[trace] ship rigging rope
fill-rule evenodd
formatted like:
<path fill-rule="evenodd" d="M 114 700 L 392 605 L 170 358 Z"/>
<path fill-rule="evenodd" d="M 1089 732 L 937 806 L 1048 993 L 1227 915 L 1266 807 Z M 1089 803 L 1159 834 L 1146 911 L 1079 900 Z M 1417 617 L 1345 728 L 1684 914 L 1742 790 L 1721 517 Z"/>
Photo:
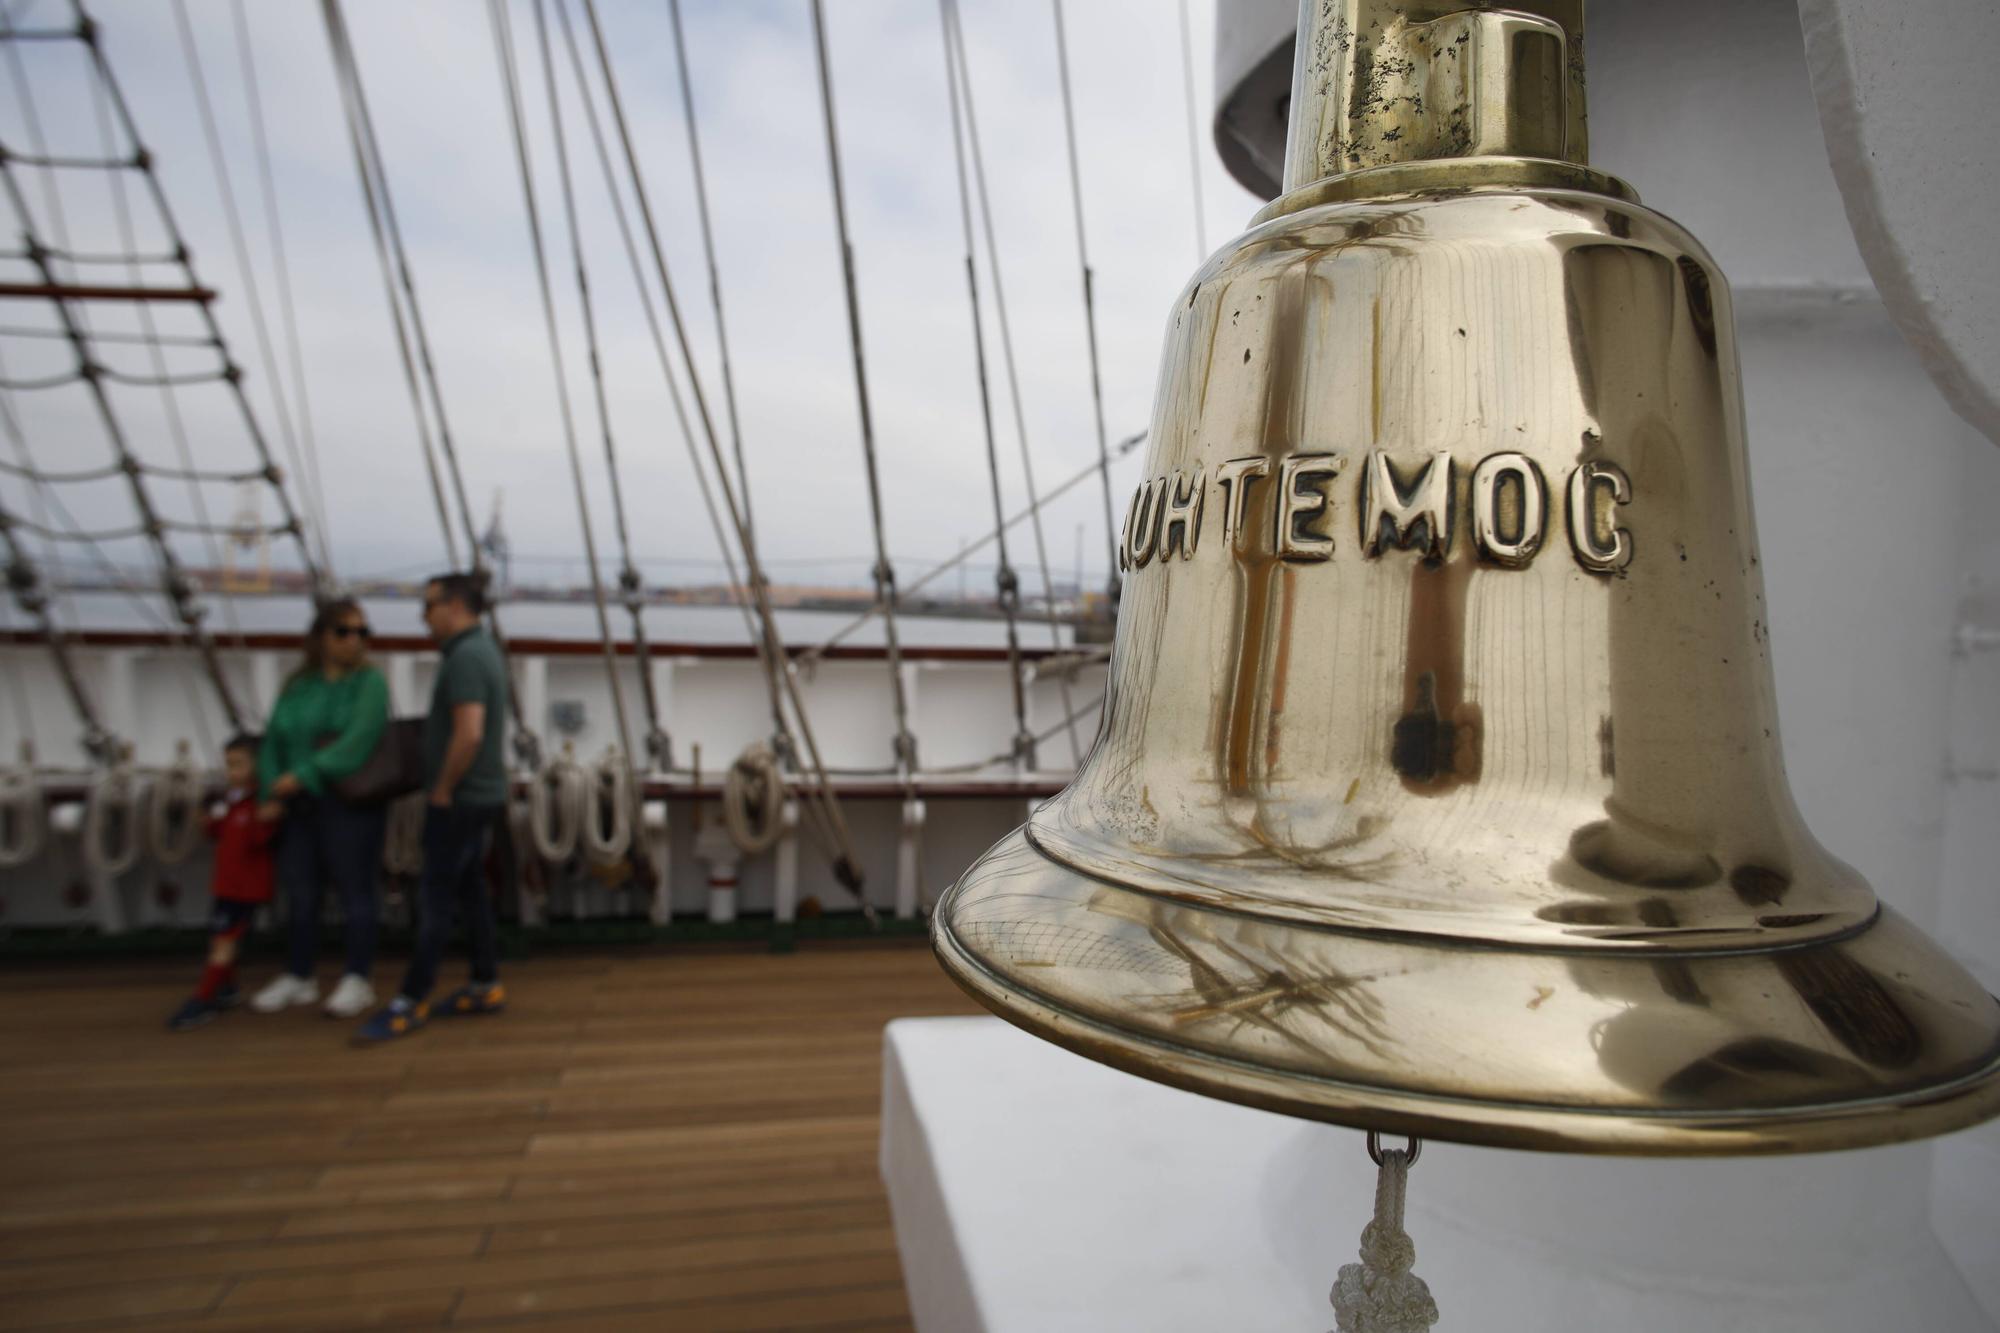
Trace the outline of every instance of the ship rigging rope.
<path fill-rule="evenodd" d="M 83 749 L 96 761 L 107 764 L 119 749 L 116 739 L 103 727 L 91 696 L 85 688 L 70 652 L 68 638 L 54 611 L 54 603 L 23 543 L 14 534 L 12 516 L 0 505 L 0 537 L 8 548 L 8 581 L 17 605 L 38 623 L 60 679 L 84 728 Z M 0 394 L 0 429 L 21 459 L 20 468 L 30 476 L 36 475 L 35 461 L 12 404 Z M 29 493 L 39 513 L 60 520 L 74 530 L 79 526 L 47 483 L 37 481 Z M 168 627 L 153 606 L 121 587 L 121 592 L 143 621 L 158 627 Z M 86 552 L 108 582 L 118 583 L 118 572 L 95 541 L 86 545 Z M 205 725 L 197 703 L 191 709 L 199 725 Z M 191 680 L 182 675 L 194 704 Z"/>
<path fill-rule="evenodd" d="M 85 45 L 95 74 L 101 112 L 107 104 L 126 142 L 130 143 L 153 209 L 163 228 L 186 288 L 202 288 L 185 240 L 123 92 L 98 39 L 98 28 L 79 0 L 71 0 L 76 26 L 72 35 Z M 225 378 L 264 477 L 271 482 L 287 530 L 297 544 L 301 565 L 317 597 L 325 593 L 330 575 L 314 551 L 288 491 L 282 483 L 265 434 L 238 376 Z M 225 339 L 209 303 L 195 302 L 207 339 L 228 358 Z M 26 102 L 25 76 L 12 42 L 7 43 Z M 52 221 L 58 224 L 57 242 L 68 245 L 61 233 L 60 214 L 52 211 Z M 113 176 L 114 188 L 122 193 L 122 177 Z M 38 249 L 38 239 L 30 235 L 30 249 Z M 149 317 L 143 326 L 150 330 Z"/>
<path fill-rule="evenodd" d="M 968 290 L 976 374 L 998 561 L 995 573 L 997 599 L 1004 621 L 1015 729 L 1013 747 L 1016 763 L 1026 768 L 1036 765 L 1027 720 L 1027 676 L 1021 653 L 1018 617 L 1020 604 L 1018 575 L 1012 565 L 1006 544 L 1004 504 L 995 432 L 975 254 L 976 246 L 962 133 L 956 61 L 951 50 L 949 0 L 940 0 L 940 21 L 964 249 L 963 260 Z"/>
<path fill-rule="evenodd" d="M 179 864 L 190 857 L 204 837 L 205 829 L 201 807 L 205 783 L 192 758 L 187 743 L 182 741 L 175 764 L 156 775 L 147 790 L 145 805 L 145 828 L 147 847 L 155 861 L 164 865 Z"/>
<path fill-rule="evenodd" d="M 363 195 L 394 318 L 398 344 L 415 409 L 449 559 L 456 566 L 457 556 L 443 490 L 432 455 L 417 371 L 428 389 L 437 431 L 437 447 L 445 465 L 468 546 L 470 569 L 478 576 L 487 572 L 449 424 L 411 267 L 396 214 L 385 165 L 340 0 L 321 0 L 322 13 L 345 109 Z M 526 717 L 520 689 L 511 683 L 511 663 L 496 604 L 489 600 L 484 617 L 504 659 L 510 663 L 508 699 L 515 727 L 514 750 L 522 766 L 531 771 L 540 766 L 540 740 Z M 407 304 L 408 333 L 397 294 L 398 286 Z"/>
<path fill-rule="evenodd" d="M 373 173 L 356 118 L 348 74 L 348 62 L 343 59 L 344 42 L 336 10 L 326 4 L 324 13 L 357 172 L 357 177 L 376 252 L 398 353 L 448 564 L 458 568 L 457 543 L 431 428 L 429 410 L 426 406 L 401 300 L 397 292 L 393 260 L 384 232 Z M 476 554 L 477 543 L 469 529 L 466 538 Z"/>
<path fill-rule="evenodd" d="M 755 529 L 750 482 L 745 461 L 719 275 L 695 106 L 679 0 L 669 0 L 669 10 L 688 142 L 699 226 L 708 273 L 711 302 L 715 320 L 723 398 L 737 470 L 743 525 L 754 540 Z"/>
<path fill-rule="evenodd" d="M 101 344 L 151 345 L 211 348 L 218 345 L 215 339 L 202 335 L 148 334 L 105 330 L 92 331 L 92 341 Z M 28 338 L 67 341 L 67 334 L 57 329 L 9 325 L 0 327 L 0 337 Z M 77 261 L 52 250 L 52 256 L 73 263 Z"/>
<path fill-rule="evenodd" d="M 916 741 L 908 726 L 908 706 L 895 613 L 897 595 L 894 572 L 887 549 L 877 453 L 867 381 L 853 248 L 849 236 L 823 6 L 823 0 L 812 0 L 811 9 L 835 220 L 841 255 L 849 338 L 857 398 L 864 469 L 876 561 L 872 571 L 876 603 L 881 609 L 895 722 L 894 753 L 907 785 L 917 765 Z"/>
<path fill-rule="evenodd" d="M 0 869 L 11 869 L 27 864 L 39 854 L 46 840 L 47 822 L 46 801 L 33 764 L 33 746 L 23 741 L 21 761 L 0 771 Z"/>
<path fill-rule="evenodd" d="M 630 727 L 611 631 L 561 344 L 544 237 L 539 214 L 508 19 L 503 0 L 496 0 L 489 11 L 493 16 L 510 129 L 522 189 L 554 379 L 555 390 L 570 469 L 606 675 L 612 698 L 621 758 L 630 752 Z M 620 539 L 629 572 L 630 558 L 608 408 L 603 395 L 601 363 L 569 173 L 567 151 L 542 0 L 534 0 L 538 40 L 586 335 L 597 408 L 600 416 Z M 637 787 L 628 779 L 624 793 L 628 804 L 638 801 Z M 643 637 L 637 600 L 629 603 L 637 632 Z"/>
<path fill-rule="evenodd" d="M 127 759 L 122 759 L 93 778 L 87 790 L 80 848 L 83 863 L 90 872 L 110 878 L 124 873 L 136 864 L 144 848 L 144 831 L 140 815 L 141 791 Z"/>
<path fill-rule="evenodd" d="M 258 167 L 261 193 L 277 283 L 279 309 L 286 340 L 302 449 L 310 471 L 311 492 L 316 505 L 315 522 L 322 553 L 329 571 L 333 570 L 332 536 L 298 329 L 295 302 L 265 124 L 260 83 L 244 0 L 232 0 L 233 23 L 246 104 Z"/>
<path fill-rule="evenodd" d="M 181 256 L 177 253 L 140 254 L 136 253 L 94 253 L 78 252 L 62 246 L 46 247 L 46 253 L 53 259 L 73 265 L 92 265 L 138 267 L 167 265 L 179 263 Z M 10 261 L 25 262 L 30 256 L 24 251 L 9 251 L 0 257 Z M 192 345 L 211 346 L 211 339 L 190 339 Z M 127 335 L 128 340 L 147 341 L 142 335 Z M 96 334 L 98 340 L 111 340 L 114 335 Z M 3 330 L 7 332 L 27 332 L 32 336 L 35 331 L 15 330 Z"/>
<path fill-rule="evenodd" d="M 37 623 L 63 685 L 85 729 L 83 749 L 95 759 L 106 762 L 117 746 L 103 725 L 71 654 L 67 635 L 56 618 L 38 569 L 14 531 L 17 521 L 4 507 L 0 507 L 0 542 L 6 546 L 7 562 L 6 578 L 17 606 Z M 20 673 L 12 674 L 19 685 Z M 10 411 L 6 420 L 13 422 Z"/>
<path fill-rule="evenodd" d="M 169 479 L 203 481 L 223 483 L 240 483 L 265 479 L 262 470 L 221 470 L 173 468 L 135 460 L 125 464 L 111 461 L 91 467 L 61 471 L 42 470 L 0 458 L 0 471 L 39 484 L 65 484 L 94 482 L 121 476 L 129 466 L 137 466 L 142 473 Z"/>
<path fill-rule="evenodd" d="M 1006 519 L 1005 523 L 963 547 L 954 555 L 934 565 L 904 589 L 904 596 L 910 596 L 965 562 L 988 546 L 995 543 L 1003 531 L 1028 520 L 1035 512 L 1065 495 L 1097 472 L 1099 464 L 1093 462 Z M 871 605 L 830 634 L 826 640 L 803 652 L 799 657 L 800 666 L 811 667 L 874 617 L 877 610 Z M 1147 438 L 1147 432 L 1141 431 L 1124 438 L 1113 446 L 1114 455 L 1123 458 Z"/>
<path fill-rule="evenodd" d="M 1064 116 L 1065 134 L 1090 369 L 1109 566 L 1108 586 L 1115 601 L 1120 583 L 1117 558 L 1118 526 L 1115 516 L 1109 469 L 1110 457 L 1107 438 L 1094 302 L 1094 275 L 1088 256 L 1075 117 L 1070 77 L 1062 0 L 1052 0 L 1059 76 Z"/>
<path fill-rule="evenodd" d="M 968 141 L 990 269 L 994 279 L 994 304 L 1025 486 L 1030 501 L 1032 534 L 1043 591 L 1044 611 L 1053 647 L 1062 648 L 1060 628 L 1053 614 L 1053 584 L 1020 391 L 1018 371 L 1007 311 L 1005 289 L 975 107 L 972 79 L 956 0 L 944 0 L 949 40 L 959 69 L 959 87 L 963 97 Z M 1072 762 L 1080 762 L 1083 752 L 1074 727 L 1067 732 Z M 1066 714 L 1075 711 L 1067 679 L 1058 681 Z"/>
<path fill-rule="evenodd" d="M 745 566 L 745 591 L 755 607 L 761 632 L 755 640 L 774 692 L 781 684 L 814 776 L 801 811 L 833 850 L 835 876 L 867 907 L 857 849 L 819 751 L 792 662 L 777 627 L 755 542 L 745 525 L 698 375 L 685 325 L 675 293 L 594 0 L 583 0 L 583 9 L 591 29 L 594 50 L 654 267 L 674 330 L 705 443 Z M 790 744 L 784 716 L 774 697 L 774 725 L 779 738 Z M 725 560 L 730 560 L 728 539 L 718 530 Z M 682 420 L 693 454 L 693 433 Z M 719 516 L 712 506 L 709 517 L 719 525 Z"/>
<path fill-rule="evenodd" d="M 1193 210 L 1197 248 L 1196 260 L 1197 266 L 1206 260 L 1209 250 L 1207 239 L 1201 184 L 1200 154 L 1190 19 L 1187 0 L 1178 0 L 1179 33 L 1182 59 L 1183 87 L 1190 159 Z"/>
<path fill-rule="evenodd" d="M 187 13 L 186 0 L 174 0 L 175 21 L 186 61 L 238 273 L 244 287 L 255 342 L 277 418 L 279 434 L 297 476 L 296 483 L 321 542 L 321 566 L 331 567 L 327 546 L 325 505 L 318 489 L 319 470 L 316 457 L 303 451 L 284 388 L 260 290 L 222 144 L 218 124 L 197 42 Z"/>
<path fill-rule="evenodd" d="M 632 278 L 632 291 L 638 296 L 704 507 L 716 535 L 732 586 L 740 589 L 739 576 L 686 415 L 637 248 L 593 98 L 587 95 L 588 78 L 567 8 L 559 3 L 556 9 L 572 74 L 578 89 L 586 91 L 581 98 L 590 135 Z M 660 718 L 656 684 L 649 666 L 649 650 L 638 615 L 639 579 L 627 548 L 622 582 L 626 604 L 635 618 L 635 650 L 649 725 L 646 746 L 653 763 L 662 771 L 671 771 L 670 743 Z M 782 730 L 784 723 L 776 679 L 767 668 L 765 678 L 775 725 Z M 741 596 L 734 599 L 752 643 L 760 643 L 749 603 Z M 495 26 L 496 38 L 511 41 L 511 30 Z"/>
<path fill-rule="evenodd" d="M 723 528 L 676 382 L 620 193 L 566 6 L 558 2 L 557 11 L 575 80 L 580 90 L 592 139 L 641 303 L 703 502 L 733 584 L 747 591 L 759 614 L 754 622 L 747 601 L 738 602 L 763 667 L 776 736 L 789 746 L 792 742 L 780 695 L 780 674 L 820 783 L 803 807 L 812 828 L 834 854 L 836 875 L 860 897 L 861 879 L 857 859 L 777 632 L 761 570 L 757 567 L 754 537 L 739 510 L 707 410 L 638 167 L 594 7 L 585 3 L 608 101 L 621 135 L 633 192 L 655 260 L 656 271 L 673 319 L 691 388 L 706 431 L 711 455 L 749 571 L 748 581 L 739 581 L 729 539 Z M 505 23 L 495 20 L 496 39 L 506 41 Z"/>
<path fill-rule="evenodd" d="M 146 486 L 136 469 L 126 470 L 126 481 L 158 565 L 162 588 L 202 660 L 232 730 L 245 730 L 244 718 L 229 681 L 222 671 L 214 642 L 204 625 L 202 609 L 196 605 L 194 584 L 180 566 Z M 131 457 L 122 426 L 102 384 L 94 378 L 86 380 L 96 412 L 116 454 L 123 460 Z M 0 176 L 16 208 L 33 250 L 39 243 L 24 194 L 13 169 L 0 160 Z M 56 301 L 56 308 L 81 353 L 87 337 L 66 302 Z M 36 262 L 45 282 L 55 283 L 55 275 L 48 261 L 37 254 Z"/>

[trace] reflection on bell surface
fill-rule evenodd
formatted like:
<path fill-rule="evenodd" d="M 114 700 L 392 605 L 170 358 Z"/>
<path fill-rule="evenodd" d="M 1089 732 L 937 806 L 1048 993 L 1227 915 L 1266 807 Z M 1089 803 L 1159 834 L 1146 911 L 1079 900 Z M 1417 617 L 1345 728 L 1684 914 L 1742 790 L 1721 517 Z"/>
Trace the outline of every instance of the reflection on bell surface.
<path fill-rule="evenodd" d="M 954 978 L 1001 1015 L 1080 1052 L 1160 1080 L 1280 1111 L 1377 1129 L 1513 1147 L 1641 1153 L 1748 1153 L 1843 1148 L 1936 1134 L 2000 1113 L 2000 1004 L 1811 838 L 1789 796 L 1777 733 L 1728 287 L 1697 241 L 1585 162 L 1581 0 L 1472 11 L 1425 0 L 1306 0 L 1295 71 L 1286 191 L 1198 273 L 1172 312 L 1145 472 L 1124 520 L 1125 583 L 1102 731 L 1073 784 L 979 861 L 938 905 L 933 939 Z"/>

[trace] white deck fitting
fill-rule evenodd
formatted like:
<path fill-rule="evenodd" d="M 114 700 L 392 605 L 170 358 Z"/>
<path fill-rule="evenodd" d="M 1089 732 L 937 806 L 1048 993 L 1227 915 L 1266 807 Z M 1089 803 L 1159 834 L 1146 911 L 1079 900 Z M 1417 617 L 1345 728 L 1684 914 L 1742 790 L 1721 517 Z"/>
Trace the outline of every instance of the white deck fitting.
<path fill-rule="evenodd" d="M 1374 1176 L 1358 1133 L 1289 1119 L 1169 1089 L 1087 1061 L 986 1017 L 897 1020 L 885 1032 L 882 1159 L 913 1313 L 923 1333 L 1319 1333 L 1334 1324 L 1326 1293 L 1370 1214 Z M 1620 1333 L 1965 1333 L 1993 1328 L 1926 1221 L 1928 1158 L 1923 1146 L 1796 1158 L 1658 1163 L 1493 1151 L 1430 1143 L 1410 1178 L 1409 1232 L 1443 1317 L 1438 1327 L 1492 1333 L 1616 1330 Z"/>

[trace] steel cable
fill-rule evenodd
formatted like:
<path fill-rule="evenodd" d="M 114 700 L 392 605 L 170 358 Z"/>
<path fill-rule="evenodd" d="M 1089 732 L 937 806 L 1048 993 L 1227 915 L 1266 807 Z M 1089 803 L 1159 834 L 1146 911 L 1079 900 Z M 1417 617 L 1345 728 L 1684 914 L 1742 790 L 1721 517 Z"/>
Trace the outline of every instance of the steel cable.
<path fill-rule="evenodd" d="M 708 272 L 711 305 L 714 312 L 724 404 L 737 468 L 744 528 L 754 540 L 755 528 L 750 486 L 743 446 L 712 226 L 684 33 L 679 0 L 668 0 L 688 143 L 699 225 Z"/>
<path fill-rule="evenodd" d="M 204 137 L 236 263 L 244 288 L 258 355 L 270 387 L 270 397 L 277 416 L 279 434 L 297 476 L 297 483 L 306 509 L 314 516 L 314 529 L 321 537 L 320 561 L 323 568 L 331 565 L 324 539 L 324 504 L 316 489 L 317 466 L 307 464 L 284 391 L 262 297 L 220 137 L 219 128 L 197 42 L 187 13 L 186 0 L 174 0 L 173 6 L 181 44 L 191 80 Z"/>
<path fill-rule="evenodd" d="M 956 0 L 944 0 L 949 39 L 957 60 L 966 120 L 966 129 L 990 269 L 994 278 L 994 303 L 1025 486 L 1031 504 L 1031 526 L 1039 571 L 1042 579 L 1045 616 L 1053 647 L 1062 648 L 1061 632 L 1053 614 L 1053 584 L 1020 391 L 1019 378 L 1007 310 L 1005 290 L 975 108 L 972 82 Z M 1068 735 L 1073 761 L 1080 762 L 1082 749 L 1073 726 Z M 1059 683 L 1065 712 L 1074 711 L 1066 682 Z"/>
<path fill-rule="evenodd" d="M 1094 305 L 1094 275 L 1088 257 L 1074 107 L 1069 68 L 1062 0 L 1052 0 L 1069 172 L 1089 360 L 1107 545 L 1109 557 L 1107 587 L 1115 602 L 1120 584 L 1117 550 L 1119 528 L 1116 518 L 1109 471 L 1110 458 L 1105 422 L 1100 361 Z"/>
<path fill-rule="evenodd" d="M 504 0 L 498 0 L 488 8 L 495 24 L 511 131 L 528 223 L 563 432 L 575 496 L 605 668 L 618 729 L 620 755 L 629 754 L 631 736 L 623 689 L 619 677 L 569 391 L 544 239 L 540 219 Z M 619 534 L 629 568 L 629 553 L 608 408 L 603 395 L 601 363 L 569 173 L 566 145 L 542 0 L 534 0 L 536 28 L 588 346 L 590 366 L 602 428 Z M 627 782 L 627 798 L 637 801 L 636 784 Z M 632 614 L 636 623 L 640 614 L 635 604 Z"/>
<path fill-rule="evenodd" d="M 97 81 L 97 87 L 126 141 L 133 145 L 153 209 L 165 230 L 187 288 L 201 288 L 186 242 L 123 92 L 97 38 L 97 28 L 79 0 L 71 0 L 77 23 L 76 36 L 85 44 Z M 270 482 L 290 535 L 296 544 L 303 568 L 318 597 L 329 587 L 330 573 L 314 553 L 289 491 L 283 485 L 262 427 L 238 376 L 225 380 L 260 466 L 260 473 Z M 195 303 L 208 339 L 227 356 L 225 339 L 208 302 Z"/>
<path fill-rule="evenodd" d="M 280 314 L 286 339 L 303 454 L 311 473 L 311 493 L 317 508 L 315 522 L 324 558 L 330 572 L 334 566 L 331 531 L 297 321 L 295 302 L 267 136 L 259 79 L 244 0 L 232 0 L 232 14 L 246 101 L 277 280 Z"/>
<path fill-rule="evenodd" d="M 873 915 L 864 898 L 858 854 L 837 797 L 833 793 L 797 681 L 797 674 L 777 629 L 755 543 L 744 524 L 698 375 L 694 374 L 694 360 L 639 164 L 594 0 L 582 0 L 598 64 L 657 277 L 666 304 L 706 445 L 735 535 L 746 564 L 748 594 L 755 606 L 761 633 L 756 642 L 774 688 L 782 685 L 817 783 L 805 789 L 810 799 L 801 807 L 835 851 L 835 875 L 860 899 L 864 912 Z M 780 738 L 790 741 L 781 712 L 775 720 Z M 713 508 L 710 518 L 720 520 Z"/>
<path fill-rule="evenodd" d="M 442 393 L 408 255 L 401 232 L 379 142 L 375 132 L 358 63 L 339 0 L 322 0 L 322 13 L 348 115 L 348 125 L 378 250 L 394 308 L 398 285 L 408 306 L 408 339 L 404 338 L 401 311 L 396 316 L 399 344 L 414 397 L 419 397 L 418 416 L 422 418 L 421 401 L 409 362 L 413 342 L 416 366 L 428 391 L 437 429 L 437 444 L 466 535 L 472 572 L 483 577 L 486 570 Z M 496 605 L 489 602 L 484 618 L 509 668 L 508 700 L 516 730 L 514 746 L 517 759 L 530 771 L 540 766 L 540 741 L 526 716 L 520 690 L 511 683 L 511 665 Z M 441 487 L 436 493 L 450 559 L 457 564 Z"/>
<path fill-rule="evenodd" d="M 894 753 L 907 781 L 917 766 L 916 741 L 908 726 L 908 706 L 895 613 L 897 595 L 894 572 L 887 551 L 877 453 L 867 380 L 853 248 L 850 242 L 822 0 L 812 0 L 811 8 L 835 219 L 841 254 L 850 348 L 856 391 L 866 487 L 876 560 L 872 573 L 877 604 L 881 609 L 895 723 Z"/>
<path fill-rule="evenodd" d="M 997 441 L 995 432 L 975 254 L 976 246 L 962 133 L 957 65 L 952 52 L 949 0 L 940 0 L 940 21 L 964 249 L 963 260 L 968 290 L 975 363 L 998 563 L 996 574 L 997 601 L 1003 614 L 1015 726 L 1014 746 L 1017 764 L 1030 768 L 1036 763 L 1027 721 L 1027 670 L 1022 660 L 1018 620 L 1020 583 L 1009 556 Z"/>

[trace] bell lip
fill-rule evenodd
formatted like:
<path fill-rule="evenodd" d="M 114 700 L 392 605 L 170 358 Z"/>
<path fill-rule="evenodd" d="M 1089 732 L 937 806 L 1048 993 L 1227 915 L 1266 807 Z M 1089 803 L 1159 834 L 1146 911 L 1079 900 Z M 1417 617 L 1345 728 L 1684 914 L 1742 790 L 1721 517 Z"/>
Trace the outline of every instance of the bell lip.
<path fill-rule="evenodd" d="M 1265 915 L 1204 896 L 1194 889 L 1133 882 L 1082 863 L 1086 852 L 1060 830 L 1038 829 L 1033 816 L 1018 830 L 1029 846 L 1047 860 L 1092 883 L 1220 915 L 1261 918 L 1299 930 L 1402 940 L 1413 945 L 1555 956 L 1598 957 L 1619 953 L 1632 957 L 1694 959 L 1735 955 L 1771 955 L 1837 944 L 1864 934 L 1880 922 L 1883 907 L 1870 888 L 1868 910 L 1842 919 L 1843 913 L 1831 910 L 1814 914 L 1835 924 L 1787 935 L 1773 929 L 1754 935 L 1739 927 L 1700 932 L 1707 937 L 1700 943 L 1677 942 L 1692 931 L 1665 929 L 1642 931 L 1627 927 L 1607 927 L 1546 940 L 1481 933 L 1476 922 L 1462 932 L 1440 929 L 1394 929 L 1348 920 L 1314 918 L 1292 909 L 1273 909 Z"/>
<path fill-rule="evenodd" d="M 1271 1112 L 1358 1129 L 1506 1149 L 1616 1156 L 1761 1156 L 1848 1150 L 1914 1141 L 1964 1129 L 2000 1115 L 2000 1038 L 1979 1066 L 1934 1083 L 1854 1099 L 1767 1107 L 1646 1110 L 1457 1097 L 1281 1070 L 1152 1037 L 1078 1012 L 1019 977 L 1004 977 L 965 946 L 952 928 L 954 906 L 979 869 L 977 864 L 941 896 L 931 917 L 930 940 L 943 971 L 974 1000 L 1013 1025 L 1080 1055 L 1161 1084 Z M 1050 872 L 1090 883 L 1095 889 L 1146 898 L 1152 895 L 1078 872 L 1061 862 L 1049 861 Z M 1646 960 L 1622 954 L 1605 961 L 1643 968 Z M 1212 913 L 1214 909 L 1178 902 L 1183 910 Z M 1017 829 L 1000 846 L 1022 836 Z"/>

